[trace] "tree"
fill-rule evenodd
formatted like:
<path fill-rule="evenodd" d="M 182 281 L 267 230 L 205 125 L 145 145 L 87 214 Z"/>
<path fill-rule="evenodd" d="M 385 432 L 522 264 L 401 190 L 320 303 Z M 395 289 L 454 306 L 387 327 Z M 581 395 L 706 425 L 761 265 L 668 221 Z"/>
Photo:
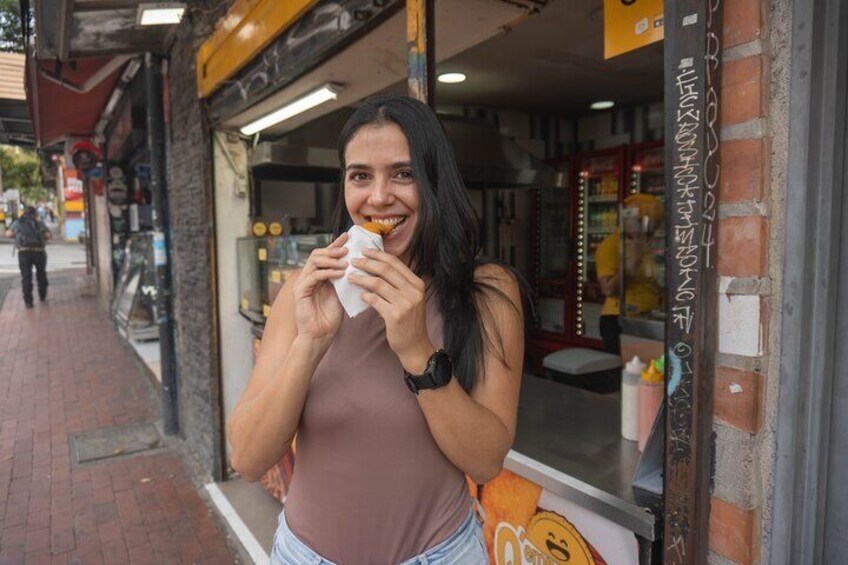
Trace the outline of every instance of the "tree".
<path fill-rule="evenodd" d="M 46 200 L 48 195 L 47 191 L 43 185 L 39 159 L 36 153 L 17 147 L 0 145 L 0 173 L 2 173 L 2 189 L 16 189 L 20 191 L 21 200 L 28 203 L 33 203 Z"/>
<path fill-rule="evenodd" d="M 23 53 L 25 49 L 20 5 L 19 0 L 0 0 L 0 51 Z"/>

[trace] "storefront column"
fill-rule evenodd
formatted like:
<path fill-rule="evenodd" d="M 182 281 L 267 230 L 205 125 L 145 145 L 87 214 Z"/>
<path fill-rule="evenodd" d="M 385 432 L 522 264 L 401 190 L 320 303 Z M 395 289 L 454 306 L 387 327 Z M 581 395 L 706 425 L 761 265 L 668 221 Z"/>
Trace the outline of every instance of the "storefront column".
<path fill-rule="evenodd" d="M 166 191 L 165 142 L 163 111 L 163 92 L 161 68 L 161 57 L 147 54 L 145 58 L 145 80 L 147 107 L 147 139 L 150 156 L 151 176 L 151 188 L 154 206 L 154 261 L 156 270 L 157 290 L 157 324 L 159 328 L 163 427 L 166 434 L 175 436 L 179 430 L 178 419 L 173 324 L 171 312 L 170 230 Z"/>
<path fill-rule="evenodd" d="M 408 81 L 409 95 L 428 104 L 433 108 L 435 97 L 435 30 L 434 0 L 407 0 L 407 37 L 408 59 Z"/>
<path fill-rule="evenodd" d="M 666 411 L 664 531 L 664 564 L 703 563 L 707 562 L 713 445 L 712 414 L 716 335 L 717 224 L 719 169 L 719 98 L 722 15 L 721 3 L 710 0 L 665 1 L 666 184 L 668 188 L 666 204 L 668 254 L 669 260 L 667 269 L 669 318 L 666 326 L 667 386 Z"/>

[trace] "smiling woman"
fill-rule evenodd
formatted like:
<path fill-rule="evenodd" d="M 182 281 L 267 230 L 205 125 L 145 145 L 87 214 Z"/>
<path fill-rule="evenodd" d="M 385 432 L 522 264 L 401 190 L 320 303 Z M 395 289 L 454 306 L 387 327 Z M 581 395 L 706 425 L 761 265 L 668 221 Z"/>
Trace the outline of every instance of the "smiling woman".
<path fill-rule="evenodd" d="M 356 563 L 406 563 L 426 558 L 426 563 L 479 564 L 487 561 L 480 519 L 475 514 L 464 476 L 480 484 L 498 475 L 513 441 L 523 356 L 523 296 L 518 278 L 510 269 L 478 258 L 477 223 L 441 125 L 430 107 L 406 97 L 369 99 L 353 113 L 339 138 L 344 190 L 335 218 L 336 239 L 329 247 L 315 251 L 301 272 L 290 279 L 275 302 L 267 324 L 263 347 L 249 384 L 233 414 L 228 431 L 235 467 L 246 477 L 254 480 L 281 457 L 297 433 L 298 465 L 280 519 L 272 557 L 274 563 L 342 561 Z M 346 317 L 330 282 L 346 275 L 347 230 L 369 224 L 384 232 L 384 250 L 367 250 L 350 264 L 361 272 L 347 279 L 362 289 L 362 298 L 371 308 L 355 318 Z"/>

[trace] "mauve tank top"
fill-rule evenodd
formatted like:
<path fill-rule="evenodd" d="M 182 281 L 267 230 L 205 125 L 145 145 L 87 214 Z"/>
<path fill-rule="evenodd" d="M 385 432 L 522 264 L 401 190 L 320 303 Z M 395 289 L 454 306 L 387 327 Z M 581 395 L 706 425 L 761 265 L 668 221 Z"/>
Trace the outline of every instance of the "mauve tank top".
<path fill-rule="evenodd" d="M 401 363 L 388 344 L 384 323 L 372 308 L 353 319 L 345 317 L 332 345 L 313 375 L 297 434 L 294 474 L 285 503 L 286 521 L 295 535 L 321 556 L 343 565 L 387 565 L 400 562 L 433 548 L 460 527 L 472 504 L 463 473 L 447 459 L 437 446 L 414 394 L 405 387 Z M 443 321 L 435 296 L 427 301 L 427 327 L 433 346 L 443 347 Z"/>

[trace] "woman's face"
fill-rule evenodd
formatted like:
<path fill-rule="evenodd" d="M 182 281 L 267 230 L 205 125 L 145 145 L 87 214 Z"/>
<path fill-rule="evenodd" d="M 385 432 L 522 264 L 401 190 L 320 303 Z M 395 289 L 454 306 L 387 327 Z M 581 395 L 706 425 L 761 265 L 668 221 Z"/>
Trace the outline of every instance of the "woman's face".
<path fill-rule="evenodd" d="M 396 226 L 392 233 L 383 238 L 385 251 L 400 258 L 408 265 L 412 237 L 416 227 L 420 202 L 418 186 L 413 174 L 409 144 L 401 128 L 392 122 L 378 125 L 366 125 L 359 129 L 349 141 L 345 150 L 345 203 L 348 211 L 355 224 L 360 225 L 368 221 L 392 224 Z"/>

